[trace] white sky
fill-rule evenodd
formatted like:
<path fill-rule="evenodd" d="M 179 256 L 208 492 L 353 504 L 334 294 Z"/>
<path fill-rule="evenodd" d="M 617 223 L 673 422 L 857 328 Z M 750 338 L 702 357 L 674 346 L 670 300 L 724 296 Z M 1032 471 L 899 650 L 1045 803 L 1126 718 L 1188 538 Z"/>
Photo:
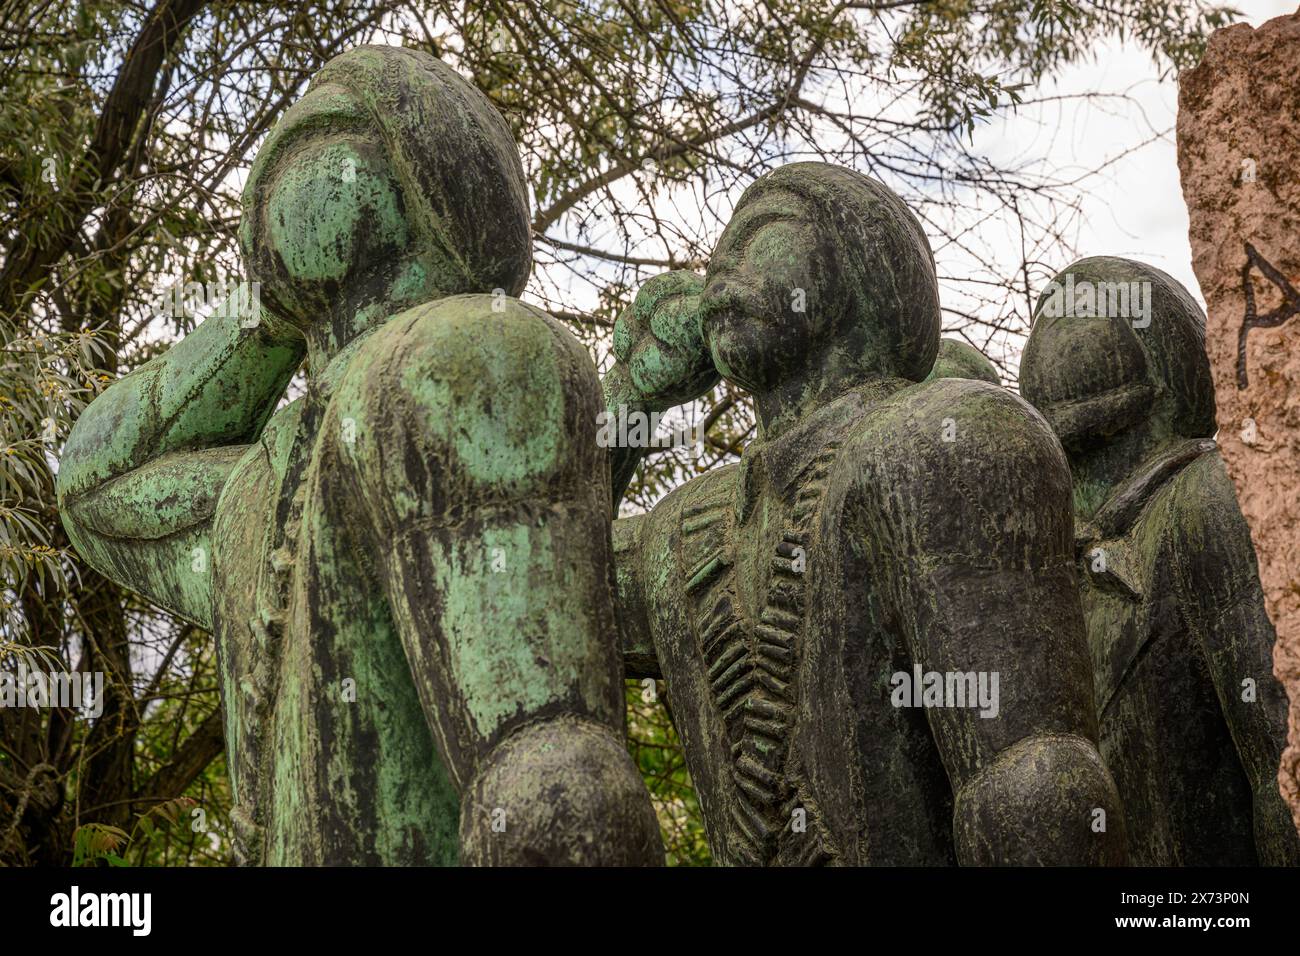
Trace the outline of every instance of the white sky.
<path fill-rule="evenodd" d="M 1136 102 L 1118 109 L 1093 103 L 1054 108 L 1041 116 L 1015 116 L 977 131 L 974 143 L 992 157 L 1034 155 L 1056 169 L 1091 169 L 1124 152 L 1156 131 L 1166 134 L 1159 140 L 1119 160 L 1101 177 L 1091 180 L 1082 198 L 1084 221 L 1078 235 L 1078 256 L 1117 255 L 1143 260 L 1165 270 L 1187 286 L 1203 304 L 1191 265 L 1187 211 L 1182 197 L 1177 165 L 1174 132 L 1177 107 L 1177 86 L 1174 80 L 1160 82 L 1150 56 L 1131 45 L 1110 42 L 1099 47 L 1094 63 L 1071 68 L 1043 93 L 1129 92 Z M 1232 4 L 1252 26 L 1296 10 L 1295 0 L 1237 0 Z"/>

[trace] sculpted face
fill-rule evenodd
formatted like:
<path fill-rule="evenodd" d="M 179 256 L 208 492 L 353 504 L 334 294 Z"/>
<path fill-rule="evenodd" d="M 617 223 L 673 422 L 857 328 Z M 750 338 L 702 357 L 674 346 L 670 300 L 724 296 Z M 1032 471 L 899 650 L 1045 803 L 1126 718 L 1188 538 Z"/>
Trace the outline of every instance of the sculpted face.
<path fill-rule="evenodd" d="M 712 256 L 701 301 L 702 327 L 716 367 L 725 379 L 750 390 L 772 387 L 782 377 L 783 369 L 793 368 L 791 358 L 804 352 L 827 330 L 828 312 L 822 305 L 829 258 L 821 253 L 822 240 L 807 202 L 789 191 L 775 189 L 744 205 L 729 222 Z"/>
<path fill-rule="evenodd" d="M 415 304 L 457 293 L 522 292 L 532 265 L 527 190 L 509 127 L 484 95 L 433 56 L 401 47 L 361 46 L 334 58 L 317 72 L 306 94 L 286 112 L 260 149 L 244 190 L 240 240 L 250 278 L 258 282 L 267 309 L 305 332 L 327 323 L 331 338 L 341 345 L 366 325 Z"/>
<path fill-rule="evenodd" d="M 939 338 L 940 314 L 933 259 L 920 223 L 899 197 L 882 184 L 854 170 L 820 163 L 793 163 L 765 174 L 748 187 L 712 255 L 700 306 L 703 333 L 718 371 L 729 381 L 752 392 L 764 392 L 803 379 L 823 386 L 834 381 L 897 378 L 920 382 L 933 366 Z"/>
<path fill-rule="evenodd" d="M 405 255 L 410 237 L 401 191 L 386 153 L 374 132 L 356 122 L 344 92 L 322 87 L 309 92 L 278 130 L 277 159 L 265 184 L 265 223 L 261 253 L 275 265 L 275 279 L 271 295 L 293 323 L 302 327 L 328 314 L 330 306 L 369 283 L 383 281 L 388 265 Z M 329 119 L 334 123 L 327 128 L 321 122 Z"/>
<path fill-rule="evenodd" d="M 1044 315 L 1041 303 L 1021 363 L 1021 387 L 1024 397 L 1045 416 L 1066 448 L 1101 440 L 1141 420 L 1149 413 L 1156 390 L 1148 383 L 1147 363 L 1134 331 L 1126 320 L 1115 318 Z"/>

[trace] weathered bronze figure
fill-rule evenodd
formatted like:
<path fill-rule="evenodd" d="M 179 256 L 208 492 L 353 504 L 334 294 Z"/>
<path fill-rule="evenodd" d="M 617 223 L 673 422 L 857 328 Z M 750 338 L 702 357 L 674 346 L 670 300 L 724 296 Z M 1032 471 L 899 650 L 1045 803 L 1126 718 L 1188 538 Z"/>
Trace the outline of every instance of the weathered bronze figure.
<path fill-rule="evenodd" d="M 261 148 L 244 194 L 242 249 L 265 306 L 260 316 L 214 315 L 164 355 L 111 386 L 83 415 L 68 441 L 58 477 L 65 524 L 85 560 L 217 635 L 238 851 L 249 861 L 271 863 L 652 863 L 663 860 L 656 819 L 624 744 L 624 697 L 611 584 L 609 492 L 592 422 L 602 406 L 598 376 L 583 348 L 558 322 L 515 299 L 532 268 L 527 195 L 509 130 L 484 97 L 435 58 L 398 47 L 362 47 L 327 63 Z M 305 353 L 308 364 L 307 395 L 273 411 Z"/>
<path fill-rule="evenodd" d="M 1068 466 L 1047 424 L 1019 399 L 986 382 L 949 378 L 923 383 L 938 350 L 939 310 L 932 256 L 918 223 L 897 197 L 867 176 L 813 163 L 780 168 L 746 191 L 703 279 L 677 272 L 649 282 L 618 326 L 605 403 L 657 410 L 701 395 L 721 376 L 754 396 L 762 429 L 739 463 L 689 481 L 647 515 L 612 523 L 607 452 L 596 442 L 602 390 L 589 356 L 555 320 L 515 299 L 531 270 L 526 191 L 508 130 L 483 97 L 430 56 L 373 46 L 331 60 L 262 146 L 247 186 L 240 242 L 265 307 L 252 315 L 216 314 L 160 358 L 113 385 L 83 415 L 66 446 L 58 483 L 68 532 L 87 561 L 217 635 L 239 850 L 248 861 L 277 863 L 654 863 L 663 856 L 649 799 L 624 748 L 619 616 L 629 672 L 665 675 L 718 862 L 728 863 L 1122 863 L 1125 828 L 1114 786 L 1098 755 L 1092 681 L 1075 578 Z M 616 448 L 612 457 L 616 501 L 644 449 Z M 307 395 L 274 410 L 304 356 Z"/>
<path fill-rule="evenodd" d="M 932 368 L 926 379 L 926 382 L 941 378 L 962 378 L 986 381 L 996 385 L 1001 384 L 1001 379 L 996 367 L 985 355 L 972 345 L 961 340 L 944 338 L 940 340 L 939 350 Z"/>
<path fill-rule="evenodd" d="M 1214 394 L 1204 344 L 1204 315 L 1184 288 L 1159 269 L 1119 258 L 1089 258 L 1068 267 L 1041 298 L 1021 367 L 1022 392 L 1050 421 L 1067 450 L 1073 477 L 1076 547 L 1093 664 L 1102 751 L 1125 804 L 1132 862 L 1144 865 L 1297 864 L 1300 860 L 1300 841 L 1278 790 L 1277 772 L 1286 732 L 1286 696 L 1272 673 L 1273 630 L 1266 615 L 1251 540 L 1215 443 Z"/>
<path fill-rule="evenodd" d="M 605 381 L 607 406 L 659 411 L 702 393 L 720 376 L 753 394 L 761 429 L 741 460 L 677 487 L 647 515 L 617 520 L 613 530 L 629 670 L 664 676 L 716 860 L 728 864 L 1117 863 L 1124 861 L 1124 827 L 1114 786 L 1097 753 L 1092 686 L 1074 570 L 1068 465 L 1047 424 L 1017 397 L 985 382 L 947 378 L 923 384 L 939 347 L 939 303 L 932 256 L 918 221 L 891 191 L 860 173 L 820 164 L 794 164 L 760 178 L 746 191 L 714 252 L 704 283 L 676 273 L 649 282 L 615 328 L 616 364 Z M 633 471 L 640 450 L 623 447 L 613 456 L 616 500 Z M 950 692 L 965 681 L 964 702 Z"/>

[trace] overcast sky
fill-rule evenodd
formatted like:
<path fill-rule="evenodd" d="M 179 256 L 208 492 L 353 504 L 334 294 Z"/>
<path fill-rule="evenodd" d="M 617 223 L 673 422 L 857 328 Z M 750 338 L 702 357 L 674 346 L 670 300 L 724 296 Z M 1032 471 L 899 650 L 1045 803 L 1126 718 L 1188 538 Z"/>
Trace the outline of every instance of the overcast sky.
<path fill-rule="evenodd" d="M 1095 63 L 1070 69 L 1047 93 L 1129 92 L 1135 102 L 1123 107 L 1093 103 L 1045 109 L 990 125 L 976 135 L 976 144 L 992 157 L 1035 155 L 1057 168 L 1092 169 L 1128 150 L 1151 134 L 1165 132 L 1160 139 L 1117 161 L 1102 177 L 1091 180 L 1082 198 L 1084 218 L 1078 237 L 1078 256 L 1109 254 L 1141 259 L 1167 271 L 1184 284 L 1203 302 L 1191 266 L 1187 211 L 1181 194 L 1174 137 L 1178 87 L 1173 79 L 1160 82 L 1150 56 L 1132 46 L 1111 42 L 1098 49 Z M 1296 0 L 1238 0 L 1230 5 L 1241 11 L 1253 27 L 1276 16 L 1296 12 Z"/>

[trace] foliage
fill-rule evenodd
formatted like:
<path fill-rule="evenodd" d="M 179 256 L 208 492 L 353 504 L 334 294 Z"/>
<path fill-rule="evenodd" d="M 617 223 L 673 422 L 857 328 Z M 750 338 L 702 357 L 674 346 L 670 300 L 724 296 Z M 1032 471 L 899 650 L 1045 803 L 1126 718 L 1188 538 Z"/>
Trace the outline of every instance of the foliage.
<path fill-rule="evenodd" d="M 697 798 L 686 767 L 684 753 L 665 703 L 665 682 L 647 679 L 643 681 L 628 680 L 626 686 L 629 748 L 650 793 L 664 840 L 667 864 L 671 866 L 708 866 L 711 860 Z"/>
<path fill-rule="evenodd" d="M 131 865 L 123 854 L 136 847 L 140 856 L 144 857 L 155 837 L 170 835 L 179 829 L 183 816 L 188 819 L 190 811 L 194 811 L 196 823 L 202 819 L 202 811 L 197 808 L 197 801 L 189 797 L 179 797 L 156 805 L 143 813 L 137 814 L 135 827 L 129 834 L 119 827 L 96 823 L 88 823 L 77 828 L 73 835 L 74 848 L 72 866 L 93 866 L 102 862 L 110 866 L 122 867 Z"/>

